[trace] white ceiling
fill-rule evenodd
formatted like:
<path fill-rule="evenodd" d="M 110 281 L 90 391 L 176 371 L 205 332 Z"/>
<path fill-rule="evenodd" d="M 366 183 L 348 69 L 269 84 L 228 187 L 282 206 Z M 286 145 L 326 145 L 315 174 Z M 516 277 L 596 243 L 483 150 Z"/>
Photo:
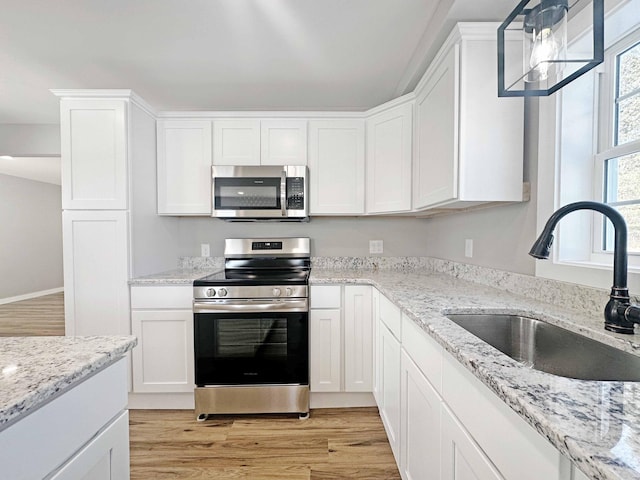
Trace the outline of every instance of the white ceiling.
<path fill-rule="evenodd" d="M 130 88 L 159 110 L 365 110 L 410 91 L 456 20 L 502 20 L 516 4 L 518 0 L 55 0 L 0 0 L 0 124 L 58 123 L 58 100 L 48 90 L 54 88 Z"/>

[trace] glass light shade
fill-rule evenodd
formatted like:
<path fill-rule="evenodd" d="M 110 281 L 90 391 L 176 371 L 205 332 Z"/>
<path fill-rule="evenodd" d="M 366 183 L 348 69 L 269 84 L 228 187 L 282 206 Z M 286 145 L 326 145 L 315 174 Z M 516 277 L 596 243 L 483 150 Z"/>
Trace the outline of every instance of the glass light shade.
<path fill-rule="evenodd" d="M 571 12 L 581 0 L 574 2 L 570 7 L 567 0 L 523 0 L 498 29 L 498 96 L 548 96 L 603 61 L 604 55 L 604 15 L 603 0 L 592 0 L 593 5 L 592 22 L 592 41 L 588 42 L 583 41 L 571 50 L 567 40 L 567 27 Z M 521 49 L 513 48 L 513 44 L 519 38 Z M 589 13 L 589 9 L 583 9 L 582 15 Z M 585 51 L 585 44 L 590 47 Z"/>

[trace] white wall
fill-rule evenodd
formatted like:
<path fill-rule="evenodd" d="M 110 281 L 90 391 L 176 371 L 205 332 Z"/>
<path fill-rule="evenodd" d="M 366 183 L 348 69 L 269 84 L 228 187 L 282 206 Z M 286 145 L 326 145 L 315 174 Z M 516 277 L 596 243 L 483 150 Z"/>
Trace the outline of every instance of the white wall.
<path fill-rule="evenodd" d="M 57 185 L 33 181 L 6 175 L 0 175 L 0 300 L 7 298 L 63 287 L 62 252 L 61 188 Z"/>
<path fill-rule="evenodd" d="M 200 243 L 210 243 L 212 256 L 223 256 L 224 238 L 244 237 L 307 236 L 311 238 L 312 256 L 369 256 L 369 240 L 384 240 L 384 256 L 423 256 L 427 253 L 426 239 L 429 226 L 425 219 L 403 218 L 327 217 L 313 217 L 309 223 L 234 223 L 212 218 L 182 218 L 180 225 L 180 256 L 200 256 Z"/>
<path fill-rule="evenodd" d="M 132 245 L 132 277 L 146 275 L 176 268 L 178 255 L 179 219 L 175 217 L 162 217 L 157 215 L 156 158 L 156 121 L 136 105 L 132 105 L 131 110 L 133 131 L 131 136 L 132 140 L 130 156 L 131 170 L 131 206 L 130 210 Z"/>
<path fill-rule="evenodd" d="M 32 125 L 26 124 L 2 124 L 0 127 L 0 155 L 17 155 L 26 156 L 49 155 L 60 155 L 60 128 L 58 124 L 36 124 Z"/>

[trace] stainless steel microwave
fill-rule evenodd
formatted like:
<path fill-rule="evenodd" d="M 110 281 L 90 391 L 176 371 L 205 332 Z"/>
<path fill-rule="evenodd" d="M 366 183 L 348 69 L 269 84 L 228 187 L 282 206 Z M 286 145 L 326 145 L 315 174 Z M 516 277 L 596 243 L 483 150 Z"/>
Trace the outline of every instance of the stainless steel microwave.
<path fill-rule="evenodd" d="M 233 221 L 251 221 L 268 220 L 291 221 L 308 221 L 308 178 L 306 166 L 212 166 L 213 207 L 211 216 Z"/>

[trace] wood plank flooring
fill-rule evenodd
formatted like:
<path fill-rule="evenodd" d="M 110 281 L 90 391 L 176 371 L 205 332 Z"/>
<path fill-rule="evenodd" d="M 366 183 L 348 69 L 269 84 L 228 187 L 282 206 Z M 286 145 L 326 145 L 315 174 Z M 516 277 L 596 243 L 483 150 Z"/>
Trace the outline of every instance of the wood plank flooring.
<path fill-rule="evenodd" d="M 64 310 L 64 293 L 58 293 L 21 301 L 0 305 L 0 336 L 49 336 L 56 335 L 61 336 L 65 334 Z"/>
<path fill-rule="evenodd" d="M 289 480 L 401 479 L 377 409 L 373 408 L 313 409 L 308 420 L 299 420 L 296 416 L 284 415 L 252 416 L 216 416 L 204 422 L 196 422 L 193 411 L 177 410 L 130 410 L 131 480 L 199 479 Z"/>

